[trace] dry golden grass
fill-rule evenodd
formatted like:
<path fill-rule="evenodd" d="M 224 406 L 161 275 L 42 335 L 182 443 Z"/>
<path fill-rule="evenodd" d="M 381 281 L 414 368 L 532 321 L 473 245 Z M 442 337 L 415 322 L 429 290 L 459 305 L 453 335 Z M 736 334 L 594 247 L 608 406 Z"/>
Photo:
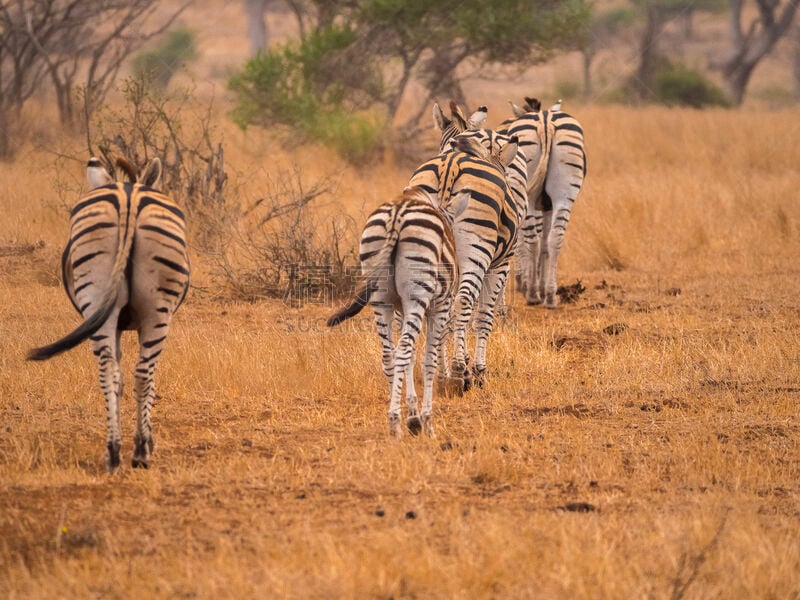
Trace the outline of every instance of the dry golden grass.
<path fill-rule="evenodd" d="M 590 177 L 573 213 L 559 275 L 562 285 L 580 279 L 588 289 L 577 302 L 552 311 L 526 307 L 516 295 L 512 312 L 490 341 L 488 386 L 459 398 L 435 398 L 436 439 L 388 437 L 378 342 L 366 314 L 353 326 L 329 332 L 319 325 L 328 307 L 290 309 L 277 302 L 244 303 L 212 301 L 195 292 L 177 315 L 158 375 L 160 397 L 154 412 L 156 448 L 151 470 L 104 473 L 104 412 L 92 353 L 84 346 L 44 364 L 24 363 L 25 350 L 67 331 L 77 320 L 59 286 L 58 260 L 67 220 L 54 198 L 50 155 L 27 149 L 13 165 L 0 165 L 0 339 L 0 597 L 93 597 L 480 598 L 800 598 L 799 302 L 799 115 L 796 111 L 761 114 L 587 107 L 575 110 L 587 132 Z M 323 150 L 282 152 L 255 129 L 245 135 L 226 129 L 230 163 L 251 174 L 242 191 L 255 197 L 268 169 L 296 161 L 311 176 L 341 170 L 339 200 L 355 216 L 401 189 L 409 172 L 388 164 L 362 171 L 348 170 Z M 134 408 L 129 396 L 123 405 L 125 459 L 130 456 Z M 125 339 L 125 373 L 132 371 L 135 342 Z M 201 257 L 196 257 L 197 285 L 207 285 Z"/>

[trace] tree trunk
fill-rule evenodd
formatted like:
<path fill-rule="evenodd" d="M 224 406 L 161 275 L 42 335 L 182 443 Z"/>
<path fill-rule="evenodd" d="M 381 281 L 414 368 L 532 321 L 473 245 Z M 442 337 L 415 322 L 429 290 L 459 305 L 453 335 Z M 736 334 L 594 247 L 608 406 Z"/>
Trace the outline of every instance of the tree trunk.
<path fill-rule="evenodd" d="M 743 0 L 731 0 L 731 17 L 730 21 L 733 47 L 730 57 L 721 66 L 726 89 L 737 106 L 742 103 L 749 80 L 756 66 L 772 49 L 777 41 L 786 33 L 792 23 L 798 7 L 798 0 L 787 0 L 779 10 L 779 1 L 769 2 L 762 0 L 758 2 L 759 16 L 750 23 L 747 33 L 743 32 L 741 18 Z"/>
<path fill-rule="evenodd" d="M 592 80 L 591 67 L 595 54 L 593 49 L 589 48 L 582 49 L 583 69 L 583 96 L 586 101 L 590 100 L 593 95 L 593 84 Z"/>
<path fill-rule="evenodd" d="M 244 0 L 247 23 L 248 38 L 250 42 L 251 55 L 254 55 L 261 51 L 266 50 L 267 46 L 267 28 L 265 18 L 266 0 Z"/>
<path fill-rule="evenodd" d="M 794 90 L 796 99 L 800 101 L 800 26 L 795 28 L 795 39 L 793 63 Z"/>
<path fill-rule="evenodd" d="M 725 88 L 732 101 L 738 106 L 742 103 L 746 89 L 757 62 L 749 61 L 742 61 L 731 65 L 724 70 L 724 82 Z"/>
<path fill-rule="evenodd" d="M 0 107 L 0 160 L 4 161 L 12 158 L 13 154 L 11 147 L 11 134 L 9 125 L 10 123 L 9 113 L 8 108 Z"/>
<path fill-rule="evenodd" d="M 646 7 L 646 21 L 640 44 L 640 61 L 632 85 L 633 91 L 640 100 L 652 99 L 654 97 L 653 84 L 658 55 L 657 41 L 663 23 L 657 7 L 652 3 L 648 3 Z"/>

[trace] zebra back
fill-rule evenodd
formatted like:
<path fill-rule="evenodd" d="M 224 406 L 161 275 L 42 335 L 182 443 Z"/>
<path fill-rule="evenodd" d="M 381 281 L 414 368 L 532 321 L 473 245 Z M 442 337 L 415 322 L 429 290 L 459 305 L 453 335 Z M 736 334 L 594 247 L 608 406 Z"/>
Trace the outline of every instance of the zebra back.
<path fill-rule="evenodd" d="M 570 201 L 576 200 L 586 174 L 586 160 L 582 125 L 574 118 L 559 108 L 555 110 L 531 110 L 504 122 L 500 131 L 520 138 L 520 147 L 527 159 L 528 189 L 528 198 L 536 210 L 549 210 L 548 199 L 543 192 L 546 180 L 560 179 L 560 185 L 567 186 L 572 190 Z M 533 108 L 530 102 L 526 98 L 526 107 Z"/>
<path fill-rule="evenodd" d="M 439 202 L 444 206 L 461 192 L 469 192 L 471 200 L 465 210 L 456 220 L 454 226 L 457 247 L 460 253 L 469 253 L 470 246 L 481 245 L 480 252 L 489 254 L 491 266 L 502 263 L 512 256 L 519 220 L 519 212 L 503 170 L 483 159 L 462 151 L 448 151 L 427 161 L 417 168 L 409 182 L 409 186 L 418 186 L 437 197 Z"/>
<path fill-rule="evenodd" d="M 135 301 L 142 305 L 135 310 L 121 311 L 119 329 L 134 328 L 138 323 L 137 318 L 145 318 L 141 309 L 153 305 L 151 310 L 171 315 L 183 301 L 188 290 L 189 276 L 189 261 L 185 238 L 185 224 L 183 212 L 163 193 L 139 183 L 109 183 L 92 190 L 77 203 L 71 211 L 69 239 L 62 255 L 62 281 L 69 300 L 85 320 L 74 331 L 52 344 L 31 350 L 28 355 L 29 360 L 44 360 L 74 347 L 91 336 L 105 323 L 115 306 Z M 157 290 L 146 289 L 149 282 L 158 282 Z M 88 175 L 90 182 L 92 165 L 90 160 Z"/>
<path fill-rule="evenodd" d="M 418 286 L 432 295 L 432 303 L 437 303 L 452 295 L 458 278 L 458 269 L 455 259 L 455 241 L 452 225 L 454 215 L 438 205 L 436 199 L 420 188 L 412 187 L 404 190 L 403 194 L 393 201 L 383 203 L 369 216 L 362 232 L 360 247 L 362 282 L 349 302 L 329 318 L 327 324 L 332 327 L 355 315 L 368 304 L 376 291 L 381 290 L 385 292 L 396 287 L 393 282 L 400 275 L 419 279 Z M 454 214 L 467 207 L 465 202 L 452 208 Z M 382 294 L 382 301 L 400 302 L 401 298 L 389 298 Z"/>

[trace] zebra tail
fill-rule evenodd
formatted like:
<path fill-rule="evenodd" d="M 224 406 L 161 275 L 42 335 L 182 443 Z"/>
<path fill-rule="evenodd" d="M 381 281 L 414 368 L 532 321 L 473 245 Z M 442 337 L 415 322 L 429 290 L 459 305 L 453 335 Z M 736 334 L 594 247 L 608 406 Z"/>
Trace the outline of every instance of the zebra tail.
<path fill-rule="evenodd" d="M 532 191 L 529 194 L 529 199 L 533 198 L 538 199 L 541 194 L 543 189 L 548 168 L 552 145 L 555 133 L 555 126 L 551 120 L 547 118 L 544 123 L 542 129 L 547 131 L 539 131 L 537 128 L 537 133 L 542 151 L 540 159 L 528 185 L 528 189 Z"/>
<path fill-rule="evenodd" d="M 91 336 L 106 322 L 115 306 L 124 277 L 132 247 L 135 230 L 135 223 L 127 222 L 123 235 L 119 236 L 115 260 L 105 293 L 97 310 L 90 314 L 75 330 L 53 343 L 40 347 L 31 349 L 26 355 L 26 359 L 37 361 L 46 360 L 63 352 L 70 350 Z M 134 206 L 128 214 L 136 214 Z"/>
<path fill-rule="evenodd" d="M 91 315 L 73 331 L 57 341 L 47 345 L 29 350 L 26 356 L 27 360 L 39 361 L 46 360 L 61 353 L 71 349 L 79 344 L 95 333 L 107 320 L 116 302 L 116 294 L 110 302 L 106 302 L 100 309 Z"/>
<path fill-rule="evenodd" d="M 374 265 L 363 284 L 358 289 L 354 297 L 343 307 L 327 319 L 327 326 L 333 327 L 358 314 L 369 302 L 371 296 L 379 287 L 381 281 L 385 281 L 389 275 L 399 234 L 394 228 L 393 222 L 384 245 L 373 259 Z"/>

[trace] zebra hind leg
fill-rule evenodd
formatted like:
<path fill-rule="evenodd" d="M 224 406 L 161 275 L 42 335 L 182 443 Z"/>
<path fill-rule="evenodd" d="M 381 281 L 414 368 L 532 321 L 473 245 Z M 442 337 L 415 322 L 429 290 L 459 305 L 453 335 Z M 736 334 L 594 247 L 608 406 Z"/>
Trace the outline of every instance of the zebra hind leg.
<path fill-rule="evenodd" d="M 137 425 L 134 440 L 134 451 L 132 459 L 132 467 L 137 468 L 148 468 L 151 456 L 154 449 L 151 420 L 151 413 L 155 398 L 155 371 L 167 332 L 167 327 L 161 328 L 143 328 L 140 334 L 140 356 L 135 371 L 135 380 L 134 384 L 137 407 Z"/>
<path fill-rule="evenodd" d="M 112 314 L 107 321 L 95 334 L 90 337 L 94 354 L 98 359 L 100 384 L 104 397 L 106 406 L 107 436 L 106 442 L 107 452 L 106 466 L 108 471 L 114 473 L 121 464 L 121 442 L 119 408 L 121 385 L 119 363 L 118 359 L 117 334 L 115 324 L 117 320 L 116 314 Z"/>
<path fill-rule="evenodd" d="M 415 388 L 414 379 L 415 349 L 412 346 L 410 361 L 406 369 L 405 381 L 406 389 L 406 400 L 407 412 L 406 426 L 410 434 L 417 436 L 422 428 L 418 406 L 418 399 Z"/>

